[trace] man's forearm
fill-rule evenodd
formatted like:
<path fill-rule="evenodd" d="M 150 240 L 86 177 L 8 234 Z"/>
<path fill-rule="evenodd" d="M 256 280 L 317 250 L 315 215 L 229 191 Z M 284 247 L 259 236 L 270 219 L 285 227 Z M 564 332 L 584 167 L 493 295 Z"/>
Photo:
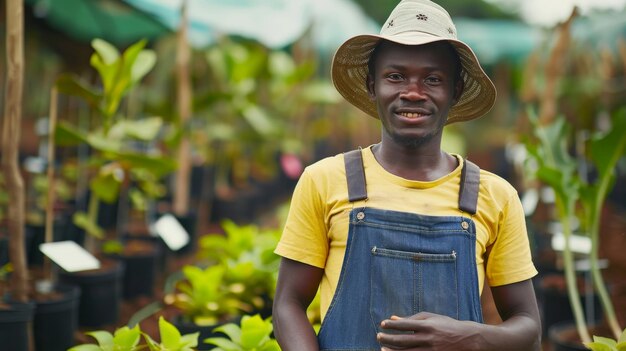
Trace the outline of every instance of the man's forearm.
<path fill-rule="evenodd" d="M 300 306 L 287 305 L 282 306 L 275 306 L 273 313 L 274 334 L 283 351 L 319 351 L 319 348 L 315 332 L 307 317 L 306 313 Z"/>
<path fill-rule="evenodd" d="M 498 325 L 480 325 L 480 330 L 477 337 L 478 350 L 485 351 L 489 350 L 532 351 L 537 351 L 541 350 L 541 332 L 540 327 L 532 318 L 524 316 L 515 316 Z"/>

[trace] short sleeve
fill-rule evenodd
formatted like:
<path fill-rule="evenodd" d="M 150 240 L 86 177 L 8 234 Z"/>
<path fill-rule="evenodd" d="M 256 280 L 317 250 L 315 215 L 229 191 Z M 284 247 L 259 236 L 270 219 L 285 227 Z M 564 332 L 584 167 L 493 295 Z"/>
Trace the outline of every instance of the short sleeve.
<path fill-rule="evenodd" d="M 324 202 L 310 170 L 306 169 L 300 178 L 294 190 L 291 201 L 289 212 L 281 238 L 274 252 L 283 257 L 321 268 L 325 267 L 329 247 Z"/>
<path fill-rule="evenodd" d="M 537 271 L 532 261 L 524 212 L 519 198 L 515 192 L 509 199 L 509 200 L 503 208 L 500 216 L 497 234 L 495 240 L 487 250 L 488 254 L 487 259 L 486 274 L 488 282 L 492 286 L 500 286 L 514 283 L 529 279 L 536 275 Z"/>

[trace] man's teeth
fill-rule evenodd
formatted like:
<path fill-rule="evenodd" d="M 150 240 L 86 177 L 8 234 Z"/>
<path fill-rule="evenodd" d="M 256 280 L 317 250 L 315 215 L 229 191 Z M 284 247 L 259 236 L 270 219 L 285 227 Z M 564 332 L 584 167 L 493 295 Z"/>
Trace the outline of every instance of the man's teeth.
<path fill-rule="evenodd" d="M 401 115 L 408 118 L 415 118 L 420 117 L 425 115 L 420 113 L 403 112 L 399 114 Z"/>

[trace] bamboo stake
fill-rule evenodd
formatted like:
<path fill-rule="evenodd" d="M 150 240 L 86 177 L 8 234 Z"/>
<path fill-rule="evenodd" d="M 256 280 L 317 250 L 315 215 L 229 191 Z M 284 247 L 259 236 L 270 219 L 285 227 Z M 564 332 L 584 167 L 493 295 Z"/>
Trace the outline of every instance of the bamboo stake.
<path fill-rule="evenodd" d="M 53 235 L 55 192 L 55 181 L 54 172 L 55 156 L 54 137 L 56 128 L 57 116 L 57 106 L 58 92 L 55 86 L 51 90 L 48 123 L 48 134 L 47 177 L 48 188 L 47 191 L 46 217 L 45 238 L 45 242 L 48 243 L 53 242 L 54 235 Z M 47 280 L 52 281 L 52 268 L 50 260 L 44 257 L 44 264 L 43 271 Z"/>
<path fill-rule="evenodd" d="M 24 184 L 19 168 L 18 161 L 21 118 L 21 109 L 23 89 L 24 58 L 23 39 L 23 0 L 6 0 L 6 48 L 7 66 L 2 146 L 2 168 L 11 205 L 8 208 L 8 216 L 7 221 L 10 238 L 9 247 L 13 269 L 11 289 L 12 299 L 21 302 L 28 302 L 28 275 L 24 243 L 24 219 L 25 203 Z"/>
<path fill-rule="evenodd" d="M 176 61 L 178 83 L 177 86 L 177 92 L 178 108 L 180 120 L 180 127 L 186 130 L 189 122 L 192 110 L 192 90 L 189 71 L 190 51 L 189 45 L 187 39 L 188 15 L 188 2 L 184 0 L 181 12 L 181 24 L 178 32 L 177 45 L 177 63 Z M 173 206 L 174 213 L 179 216 L 184 216 L 188 214 L 189 206 L 189 185 L 191 169 L 191 148 L 190 143 L 184 132 L 178 150 L 178 167 L 175 179 Z"/>

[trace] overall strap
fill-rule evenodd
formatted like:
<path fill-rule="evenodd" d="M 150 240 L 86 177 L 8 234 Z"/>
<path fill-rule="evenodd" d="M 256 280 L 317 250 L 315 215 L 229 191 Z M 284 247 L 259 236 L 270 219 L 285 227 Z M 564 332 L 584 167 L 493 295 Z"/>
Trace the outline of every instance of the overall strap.
<path fill-rule="evenodd" d="M 461 178 L 459 194 L 459 209 L 460 209 L 471 214 L 475 214 L 477 210 L 477 206 L 480 178 L 480 170 L 478 166 L 466 159 L 464 162 L 464 166 L 461 172 Z"/>
<path fill-rule="evenodd" d="M 346 174 L 348 189 L 349 201 L 352 202 L 367 199 L 366 183 L 365 178 L 362 156 L 361 148 L 344 153 L 344 159 Z"/>

